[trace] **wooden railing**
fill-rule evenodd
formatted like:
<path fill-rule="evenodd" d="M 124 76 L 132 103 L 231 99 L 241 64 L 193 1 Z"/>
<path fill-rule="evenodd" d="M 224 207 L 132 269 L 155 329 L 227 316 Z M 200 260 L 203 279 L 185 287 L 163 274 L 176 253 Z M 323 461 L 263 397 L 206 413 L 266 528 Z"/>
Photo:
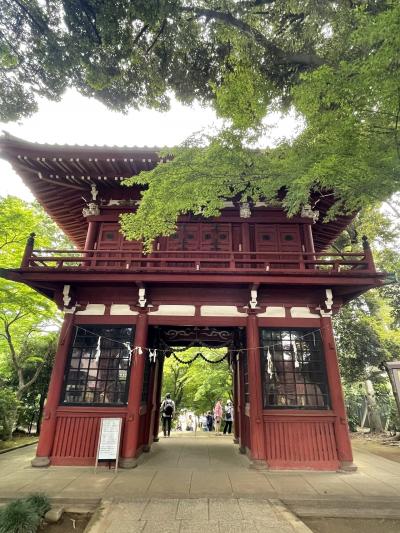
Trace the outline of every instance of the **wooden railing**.
<path fill-rule="evenodd" d="M 129 251 L 113 250 L 89 250 L 85 251 L 65 250 L 33 250 L 25 254 L 21 268 L 38 271 L 47 270 L 115 271 L 146 272 L 219 273 L 257 273 L 280 272 L 297 273 L 314 271 L 320 273 L 337 273 L 376 272 L 370 252 L 334 254 L 279 252 L 204 252 L 200 251 L 172 252 L 157 251 L 150 255 L 146 255 Z"/>

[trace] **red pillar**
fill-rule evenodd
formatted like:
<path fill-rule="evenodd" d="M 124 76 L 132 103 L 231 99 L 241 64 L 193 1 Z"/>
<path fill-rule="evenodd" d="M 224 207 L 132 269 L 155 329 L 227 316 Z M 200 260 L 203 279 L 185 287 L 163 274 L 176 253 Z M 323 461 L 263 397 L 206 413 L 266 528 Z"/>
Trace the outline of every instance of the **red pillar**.
<path fill-rule="evenodd" d="M 131 367 L 129 392 L 128 396 L 127 413 L 124 430 L 121 458 L 119 463 L 122 468 L 133 468 L 137 466 L 136 455 L 138 447 L 141 397 L 142 393 L 144 370 L 146 353 L 134 355 Z M 148 320 L 147 311 L 141 310 L 137 318 L 135 334 L 134 346 L 147 347 L 148 325 Z"/>
<path fill-rule="evenodd" d="M 321 333 L 324 349 L 327 375 L 329 387 L 331 406 L 336 416 L 335 421 L 335 433 L 338 456 L 342 469 L 349 470 L 355 470 L 356 468 L 353 462 L 353 458 L 349 434 L 346 411 L 341 383 L 340 375 L 334 337 L 333 334 L 331 318 L 327 316 L 321 318 Z"/>
<path fill-rule="evenodd" d="M 158 435 L 159 433 L 160 414 L 161 400 L 162 387 L 163 373 L 164 359 L 159 359 L 159 363 L 158 374 L 156 394 L 155 403 L 154 427 L 153 430 L 153 441 L 158 443 L 159 439 Z"/>
<path fill-rule="evenodd" d="M 246 403 L 245 398 L 244 375 L 243 355 L 240 353 L 238 364 L 238 406 L 239 416 L 238 420 L 239 424 L 239 449 L 240 453 L 246 453 L 245 417 L 246 417 L 245 411 Z"/>
<path fill-rule="evenodd" d="M 94 244 L 96 240 L 97 234 L 97 222 L 90 220 L 88 223 L 88 229 L 86 237 L 84 249 L 87 250 L 93 250 Z"/>
<path fill-rule="evenodd" d="M 148 394 L 147 405 L 146 422 L 144 442 L 143 449 L 144 452 L 149 452 L 153 441 L 153 431 L 155 411 L 156 401 L 156 390 L 157 384 L 159 363 L 158 359 L 155 363 L 151 364 L 150 369 L 150 374 Z"/>
<path fill-rule="evenodd" d="M 50 465 L 50 459 L 54 438 L 57 420 L 56 415 L 57 408 L 59 404 L 64 378 L 64 374 L 72 336 L 73 329 L 73 313 L 65 315 L 64 321 L 60 333 L 58 346 L 49 386 L 47 398 L 44 410 L 43 418 L 38 446 L 36 452 L 36 456 L 31 463 L 33 467 L 41 467 Z"/>
<path fill-rule="evenodd" d="M 232 362 L 233 372 L 233 394 L 234 416 L 234 443 L 237 444 L 239 443 L 239 426 L 240 422 L 239 415 L 240 411 L 239 410 L 239 391 L 238 366 L 238 362 L 236 358 L 236 353 Z"/>
<path fill-rule="evenodd" d="M 265 453 L 265 441 L 264 434 L 262 392 L 261 371 L 260 352 L 259 347 L 260 343 L 257 316 L 253 313 L 248 315 L 247 320 L 247 338 L 249 383 L 250 401 L 250 435 L 251 457 L 255 462 L 255 464 L 265 465 L 266 456 Z"/>

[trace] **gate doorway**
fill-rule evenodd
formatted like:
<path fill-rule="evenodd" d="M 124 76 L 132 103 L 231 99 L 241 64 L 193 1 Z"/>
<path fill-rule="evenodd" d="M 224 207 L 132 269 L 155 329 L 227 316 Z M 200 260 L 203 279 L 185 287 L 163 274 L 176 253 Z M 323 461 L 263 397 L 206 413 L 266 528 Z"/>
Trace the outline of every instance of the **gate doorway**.
<path fill-rule="evenodd" d="M 246 378 L 243 371 L 239 371 L 238 352 L 245 347 L 245 329 L 237 327 L 188 326 L 151 326 L 149 330 L 149 343 L 152 350 L 157 351 L 156 362 L 152 371 L 145 372 L 144 387 L 148 389 L 148 408 L 146 424 L 147 434 L 144 441 L 149 443 L 148 450 L 152 442 L 157 442 L 161 436 L 163 442 L 161 405 L 167 391 L 176 405 L 171 432 L 172 437 L 189 437 L 210 437 L 215 435 L 215 420 L 213 421 L 212 432 L 208 431 L 206 414 L 211 413 L 217 400 L 222 400 L 223 408 L 231 401 L 233 423 L 230 435 L 234 442 L 243 441 L 242 434 L 245 430 L 244 417 L 246 396 L 245 387 Z M 219 434 L 223 431 L 225 425 L 222 419 Z"/>

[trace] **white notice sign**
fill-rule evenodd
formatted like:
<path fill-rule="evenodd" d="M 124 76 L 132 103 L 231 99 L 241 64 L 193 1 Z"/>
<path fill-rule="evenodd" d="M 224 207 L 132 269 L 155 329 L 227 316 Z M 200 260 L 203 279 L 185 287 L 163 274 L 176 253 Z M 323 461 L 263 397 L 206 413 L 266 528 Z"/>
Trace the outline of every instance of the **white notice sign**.
<path fill-rule="evenodd" d="M 120 444 L 120 439 L 122 422 L 122 418 L 102 418 L 101 421 L 99 439 L 97 456 L 97 460 L 118 460 Z"/>

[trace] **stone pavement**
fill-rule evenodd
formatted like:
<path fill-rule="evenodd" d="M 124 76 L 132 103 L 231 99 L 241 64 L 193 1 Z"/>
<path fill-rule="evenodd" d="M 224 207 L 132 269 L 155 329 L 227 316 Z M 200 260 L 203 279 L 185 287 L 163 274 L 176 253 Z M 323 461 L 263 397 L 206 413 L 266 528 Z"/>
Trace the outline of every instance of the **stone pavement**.
<path fill-rule="evenodd" d="M 138 499 L 132 502 L 103 502 L 101 510 L 89 524 L 88 529 L 90 533 L 134 533 L 138 532 L 149 533 L 168 533 L 172 532 L 191 533 L 224 533 L 228 531 L 235 533 L 311 533 L 310 529 L 300 520 L 293 515 L 279 500 L 265 500 L 222 498 L 161 499 Z"/>
<path fill-rule="evenodd" d="M 359 471 L 351 473 L 296 471 L 262 471 L 251 469 L 249 459 L 239 453 L 231 438 L 212 434 L 174 434 L 168 439 L 163 438 L 152 446 L 151 452 L 141 455 L 138 467 L 132 470 L 120 470 L 116 473 L 100 467 L 96 474 L 91 467 L 53 467 L 36 470 L 29 465 L 34 453 L 34 446 L 0 455 L 0 501 L 35 491 L 45 492 L 56 502 L 61 502 L 68 507 L 87 506 L 94 508 L 102 501 L 108 517 L 117 516 L 121 524 L 127 520 L 133 524 L 127 531 L 162 531 L 223 531 L 292 531 L 293 527 L 305 526 L 285 521 L 281 516 L 294 516 L 283 507 L 283 514 L 277 511 L 281 502 L 298 516 L 359 516 L 390 518 L 400 518 L 400 464 L 357 449 L 354 456 Z M 159 516 L 164 516 L 169 528 L 161 529 Z M 110 533 L 116 520 L 112 521 L 102 532 Z M 254 511 L 253 516 L 249 511 L 250 506 Z"/>

